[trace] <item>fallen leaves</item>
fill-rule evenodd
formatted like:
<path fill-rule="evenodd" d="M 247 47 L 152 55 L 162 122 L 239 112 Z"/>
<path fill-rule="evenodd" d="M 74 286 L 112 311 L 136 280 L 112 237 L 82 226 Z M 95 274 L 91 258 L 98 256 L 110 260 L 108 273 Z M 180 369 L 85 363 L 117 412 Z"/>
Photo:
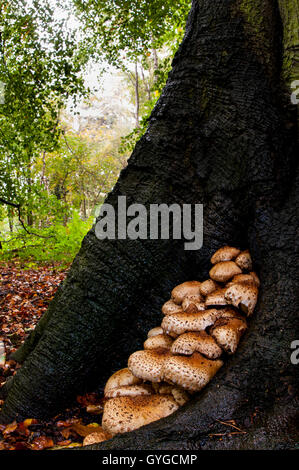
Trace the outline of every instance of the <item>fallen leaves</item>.
<path fill-rule="evenodd" d="M 9 265 L 0 265 L 0 324 L 1 328 L 0 347 L 0 386 L 4 384 L 9 378 L 14 375 L 20 366 L 13 360 L 9 359 L 10 354 L 18 348 L 33 329 L 51 301 L 59 285 L 65 279 L 66 271 L 58 271 L 52 266 L 26 270 L 22 270 L 11 264 Z M 101 433 L 100 425 L 96 421 L 103 410 L 103 399 L 96 393 L 89 393 L 78 397 L 74 406 L 48 421 L 39 421 L 30 417 L 19 423 L 15 421 L 7 425 L 0 425 L 0 450 L 36 450 L 80 447 L 86 437 L 96 432 Z M 4 402 L 0 400 L 0 408 Z"/>

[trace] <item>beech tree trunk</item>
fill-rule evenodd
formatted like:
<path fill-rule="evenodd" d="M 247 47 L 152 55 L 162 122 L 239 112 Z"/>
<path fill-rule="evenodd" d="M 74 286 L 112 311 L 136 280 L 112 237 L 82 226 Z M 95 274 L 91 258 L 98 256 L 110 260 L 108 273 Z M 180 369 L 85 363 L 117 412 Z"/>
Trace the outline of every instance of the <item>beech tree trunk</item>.
<path fill-rule="evenodd" d="M 291 342 L 299 338 L 296 328 L 296 206 L 298 191 L 297 155 L 298 149 L 297 107 L 291 104 L 289 84 L 297 46 L 284 48 L 283 38 L 287 36 L 285 29 L 291 27 L 288 7 L 293 8 L 291 1 L 284 2 L 282 15 L 277 2 L 269 0 L 194 0 L 187 24 L 186 34 L 173 62 L 173 68 L 161 97 L 150 118 L 148 129 L 137 145 L 116 186 L 105 201 L 117 207 L 117 196 L 126 195 L 128 204 L 141 203 L 147 207 L 153 203 L 204 204 L 204 244 L 200 251 L 184 251 L 184 240 L 97 240 L 93 228 L 87 235 L 66 279 L 35 330 L 15 356 L 24 365 L 3 392 L 8 395 L 0 417 L 2 422 L 30 417 L 47 418 L 70 404 L 76 395 L 103 385 L 112 372 L 126 366 L 129 355 L 142 347 L 148 330 L 162 322 L 161 306 L 177 283 L 192 279 L 205 280 L 208 276 L 210 255 L 225 243 L 250 249 L 261 282 L 259 301 L 248 330 L 236 354 L 230 358 L 206 388 L 184 407 L 167 418 L 92 447 L 98 449 L 258 449 L 294 448 L 298 433 L 295 428 L 296 396 L 295 366 L 291 361 Z M 247 434 L 228 435 L 230 428 L 218 422 L 233 419 Z M 226 433 L 222 440 L 210 435 Z"/>

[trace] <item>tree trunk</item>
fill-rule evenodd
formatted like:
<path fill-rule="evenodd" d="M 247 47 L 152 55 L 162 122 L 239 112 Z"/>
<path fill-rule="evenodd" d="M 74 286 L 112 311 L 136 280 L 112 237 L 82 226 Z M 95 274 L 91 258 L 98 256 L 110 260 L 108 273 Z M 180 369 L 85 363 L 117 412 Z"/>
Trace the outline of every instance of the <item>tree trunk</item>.
<path fill-rule="evenodd" d="M 185 251 L 182 240 L 97 240 L 93 228 L 87 235 L 66 279 L 34 332 L 15 356 L 25 363 L 6 389 L 8 395 L 0 417 L 3 422 L 30 417 L 44 418 L 55 414 L 71 402 L 75 395 L 104 384 L 111 373 L 126 365 L 129 354 L 141 348 L 148 329 L 161 324 L 160 308 L 175 285 L 186 280 L 207 278 L 211 253 L 224 244 L 248 247 L 261 280 L 259 302 L 249 328 L 236 354 L 231 357 L 205 390 L 170 417 L 96 446 L 100 449 L 114 449 L 291 448 L 295 445 L 295 366 L 291 362 L 291 342 L 299 338 L 296 329 L 296 264 L 295 260 L 296 230 L 296 188 L 298 191 L 296 106 L 291 105 L 289 92 L 281 80 L 282 60 L 282 22 L 276 2 L 268 0 L 194 0 L 183 42 L 173 61 L 173 68 L 161 97 L 151 116 L 148 129 L 137 145 L 116 186 L 105 201 L 117 207 L 117 196 L 126 195 L 128 204 L 136 202 L 148 206 L 152 203 L 204 203 L 204 244 L 200 251 Z M 227 433 L 228 427 L 218 422 L 234 419 L 247 434 L 225 436 L 220 440 L 210 434 Z"/>

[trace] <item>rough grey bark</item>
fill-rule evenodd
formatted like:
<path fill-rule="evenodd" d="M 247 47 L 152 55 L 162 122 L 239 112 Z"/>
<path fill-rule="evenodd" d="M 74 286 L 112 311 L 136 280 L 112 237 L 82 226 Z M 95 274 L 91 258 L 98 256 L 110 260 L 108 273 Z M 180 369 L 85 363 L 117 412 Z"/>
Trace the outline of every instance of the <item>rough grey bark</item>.
<path fill-rule="evenodd" d="M 208 275 L 210 255 L 225 243 L 249 248 L 262 283 L 258 306 L 237 354 L 230 359 L 205 390 L 191 402 L 168 418 L 94 447 L 105 449 L 292 448 L 296 439 L 295 424 L 296 398 L 295 366 L 290 362 L 290 343 L 299 337 L 296 328 L 296 199 L 298 192 L 296 106 L 291 106 L 280 77 L 282 62 L 282 25 L 277 4 L 269 0 L 194 0 L 183 42 L 173 62 L 173 69 L 160 99 L 150 118 L 148 130 L 136 146 L 127 168 L 123 170 L 116 186 L 106 201 L 116 206 L 118 196 L 126 194 L 128 203 L 204 203 L 204 246 L 199 252 L 184 251 L 183 240 L 131 240 L 97 241 L 93 229 L 88 233 L 66 279 L 34 333 L 16 356 L 26 361 L 11 383 L 1 417 L 2 422 L 29 417 L 45 418 L 56 413 L 72 400 L 76 394 L 103 384 L 113 371 L 126 365 L 129 354 L 141 347 L 149 329 L 161 323 L 160 305 L 167 299 L 173 286 L 188 279 L 204 280 Z M 248 433 L 220 440 L 209 436 L 224 429 L 218 420 L 235 419 Z"/>

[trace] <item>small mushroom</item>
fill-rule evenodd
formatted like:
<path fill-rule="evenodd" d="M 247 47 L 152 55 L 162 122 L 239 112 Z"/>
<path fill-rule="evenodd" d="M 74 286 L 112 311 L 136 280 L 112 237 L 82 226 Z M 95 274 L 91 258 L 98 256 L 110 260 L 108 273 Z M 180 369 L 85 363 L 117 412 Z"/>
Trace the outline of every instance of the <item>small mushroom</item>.
<path fill-rule="evenodd" d="M 238 266 L 243 270 L 249 270 L 249 272 L 252 268 L 252 261 L 251 256 L 248 250 L 244 250 L 246 251 L 242 251 L 237 257 L 235 261 Z"/>
<path fill-rule="evenodd" d="M 216 321 L 214 325 L 210 330 L 211 335 L 223 349 L 225 351 L 229 354 L 233 354 L 236 350 L 239 343 L 241 337 L 246 330 L 247 326 L 245 320 L 240 318 L 239 320 L 238 318 L 224 319 L 223 318 Z"/>
<path fill-rule="evenodd" d="M 225 286 L 227 287 L 233 284 L 233 283 L 245 281 L 249 281 L 254 282 L 258 287 L 260 284 L 260 282 L 258 276 L 253 272 L 252 272 L 248 274 L 241 274 L 234 276 L 230 283 Z"/>
<path fill-rule="evenodd" d="M 235 262 L 231 261 L 223 261 L 225 262 L 220 262 L 213 266 L 209 273 L 211 278 L 216 281 L 221 282 L 226 282 L 234 276 L 238 274 L 241 274 L 242 272 L 240 268 Z"/>
<path fill-rule="evenodd" d="M 165 362 L 163 368 L 165 380 L 169 382 L 177 385 L 189 391 L 194 392 L 199 391 L 208 383 L 223 364 L 222 360 L 209 360 L 197 352 L 190 356 L 169 356 Z"/>
<path fill-rule="evenodd" d="M 182 310 L 188 313 L 195 313 L 202 310 L 205 310 L 205 304 L 204 304 L 202 296 L 199 294 L 195 294 L 197 295 L 187 295 L 184 299 L 182 303 Z"/>
<path fill-rule="evenodd" d="M 113 437 L 110 433 L 105 431 L 102 429 L 91 433 L 86 436 L 83 441 L 83 446 L 91 445 L 93 444 L 102 442 L 110 439 Z"/>
<path fill-rule="evenodd" d="M 227 302 L 225 298 L 225 293 L 226 289 L 224 288 L 220 288 L 222 289 L 218 289 L 213 292 L 206 297 L 205 304 L 207 306 L 214 306 L 218 305 L 222 306 L 227 305 Z"/>
<path fill-rule="evenodd" d="M 148 338 L 150 338 L 164 333 L 162 327 L 160 326 L 158 327 L 156 327 L 152 329 L 148 332 Z"/>
<path fill-rule="evenodd" d="M 238 307 L 245 313 L 249 316 L 252 314 L 256 305 L 258 296 L 258 288 L 254 281 L 242 281 L 241 282 L 233 283 L 228 287 L 226 288 L 225 297 L 233 306 Z"/>
<path fill-rule="evenodd" d="M 172 395 L 179 406 L 183 406 L 190 398 L 189 394 L 183 389 L 180 387 L 166 383 L 162 383 L 159 387 L 158 392 L 159 393 L 163 395 L 168 394 L 168 395 L 172 394 Z"/>
<path fill-rule="evenodd" d="M 105 386 L 104 393 L 105 396 L 109 396 L 108 395 L 112 390 L 117 389 L 118 389 L 123 386 L 138 385 L 142 383 L 142 380 L 134 376 L 128 368 L 124 368 L 114 373 L 108 380 Z"/>
<path fill-rule="evenodd" d="M 144 349 L 147 350 L 155 349 L 160 348 L 170 349 L 173 341 L 173 339 L 169 336 L 163 333 L 163 334 L 158 335 L 148 338 L 144 343 Z"/>
<path fill-rule="evenodd" d="M 107 392 L 105 396 L 107 398 L 113 398 L 123 396 L 129 396 L 133 397 L 141 395 L 150 395 L 154 393 L 152 386 L 147 384 L 142 384 L 140 385 L 133 385 L 121 386 L 123 387 L 113 389 Z"/>
<path fill-rule="evenodd" d="M 174 302 L 173 300 L 168 300 L 162 307 L 162 313 L 165 315 L 171 315 L 175 313 L 178 313 L 183 311 L 182 307 Z"/>
<path fill-rule="evenodd" d="M 181 304 L 184 299 L 187 295 L 195 295 L 200 293 L 199 289 L 201 284 L 200 282 L 196 281 L 187 281 L 177 286 L 172 290 L 171 295 L 171 296 L 173 300 L 176 304 Z"/>
<path fill-rule="evenodd" d="M 217 319 L 222 317 L 225 314 L 229 315 L 229 309 L 209 309 L 207 310 L 192 314 L 186 313 L 182 313 L 176 314 L 169 316 L 164 317 L 161 325 L 166 334 L 172 335 L 173 334 L 180 335 L 186 332 L 195 331 L 199 331 L 204 330 L 208 327 L 214 324 Z M 235 312 L 232 313 L 235 315 Z"/>
<path fill-rule="evenodd" d="M 120 397 L 108 400 L 105 404 L 104 409 L 102 424 L 103 429 L 114 435 L 115 434 L 133 431 L 138 428 L 165 417 L 176 411 L 179 407 L 172 395 L 166 395 L 156 394 L 149 396 L 127 397 Z"/>
<path fill-rule="evenodd" d="M 221 356 L 222 352 L 221 348 L 217 344 L 215 340 L 208 334 L 204 330 L 199 332 L 191 332 L 185 333 L 179 336 L 174 342 L 171 348 L 172 354 L 176 354 L 191 355 L 195 352 L 199 352 L 210 359 L 215 359 Z"/>
<path fill-rule="evenodd" d="M 240 251 L 240 250 L 234 247 L 226 246 L 224 246 L 216 251 L 211 258 L 211 263 L 214 264 L 225 261 L 229 261 L 233 260 L 239 255 Z"/>
<path fill-rule="evenodd" d="M 201 284 L 200 289 L 200 293 L 204 296 L 206 296 L 210 294 L 218 288 L 219 288 L 218 284 L 213 281 L 212 279 L 208 279 Z"/>
<path fill-rule="evenodd" d="M 160 348 L 159 349 L 149 350 L 143 350 L 134 352 L 129 358 L 128 363 L 128 367 L 132 374 L 137 377 L 144 380 L 148 380 L 152 382 L 159 382 L 163 380 L 163 365 L 165 360 L 168 356 L 170 352 L 166 349 Z M 165 317 L 166 318 L 170 318 L 173 316 Z"/>

